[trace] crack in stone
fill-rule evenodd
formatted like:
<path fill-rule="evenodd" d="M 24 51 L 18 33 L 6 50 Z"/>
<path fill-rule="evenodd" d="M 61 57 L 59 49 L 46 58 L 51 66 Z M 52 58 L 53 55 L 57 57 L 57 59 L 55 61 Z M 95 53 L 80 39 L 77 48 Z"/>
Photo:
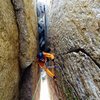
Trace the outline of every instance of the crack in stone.
<path fill-rule="evenodd" d="M 63 67 L 60 67 L 60 68 L 62 72 L 62 75 L 65 79 L 65 75 L 63 75 L 67 73 L 65 73 L 63 68 L 65 68 L 64 61 L 64 59 L 62 55 L 68 54 L 74 52 L 79 53 L 80 51 L 85 54 L 89 57 L 90 57 L 93 62 L 100 68 L 100 64 L 94 59 L 93 60 L 93 56 L 92 58 L 91 56 L 85 49 L 81 48 L 76 48 L 78 49 L 74 48 L 72 48 L 67 52 L 56 54 L 60 56 L 57 56 L 57 58 L 61 57 L 62 61 L 63 64 L 61 65 L 62 64 L 58 64 Z M 71 83 L 68 79 L 64 82 L 68 82 L 66 83 L 70 85 L 68 86 L 71 86 L 76 94 L 74 95 L 77 96 L 78 96 L 78 92 L 74 87 L 72 83 L 71 85 Z"/>
<path fill-rule="evenodd" d="M 77 53 L 81 51 L 81 52 L 85 54 L 92 59 L 92 60 L 100 69 L 100 65 L 95 59 L 94 60 L 92 56 L 91 58 L 91 56 L 86 50 L 82 48 L 77 48 L 79 49 L 73 49 L 68 52 L 68 53 L 75 52 Z"/>
<path fill-rule="evenodd" d="M 92 56 L 91 58 L 91 56 L 86 50 L 82 48 L 79 48 L 75 49 L 77 48 L 73 48 L 71 49 L 67 52 L 61 53 L 59 53 L 63 55 L 68 54 L 74 52 L 79 53 L 80 51 L 85 54 L 92 59 L 92 60 L 100 69 L 100 65 L 95 59 L 94 60 Z M 57 55 L 59 55 L 58 53 Z"/>

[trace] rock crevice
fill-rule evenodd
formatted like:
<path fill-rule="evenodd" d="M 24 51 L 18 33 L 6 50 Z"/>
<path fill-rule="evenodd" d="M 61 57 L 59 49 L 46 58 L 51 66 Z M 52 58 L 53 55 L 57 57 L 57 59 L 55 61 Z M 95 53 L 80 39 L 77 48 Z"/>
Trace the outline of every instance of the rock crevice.
<path fill-rule="evenodd" d="M 67 52 L 59 53 L 56 54 L 61 56 L 60 57 L 62 57 L 62 55 L 68 54 L 74 52 L 79 53 L 77 52 L 81 52 L 85 54 L 90 57 L 95 64 L 100 68 L 100 64 L 88 53 L 85 49 L 81 48 L 76 48 L 78 49 L 74 48 L 76 49 L 73 48 L 71 49 Z M 62 60 L 63 60 L 63 59 L 62 58 Z"/>

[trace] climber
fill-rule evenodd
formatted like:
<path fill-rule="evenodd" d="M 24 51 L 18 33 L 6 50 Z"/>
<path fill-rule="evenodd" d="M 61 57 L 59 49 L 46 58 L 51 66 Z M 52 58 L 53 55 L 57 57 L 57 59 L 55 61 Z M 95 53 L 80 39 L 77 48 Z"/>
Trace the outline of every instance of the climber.
<path fill-rule="evenodd" d="M 52 66 L 54 66 L 54 55 L 50 53 L 41 51 L 41 52 L 38 53 L 37 58 L 39 66 L 45 70 L 48 75 L 54 79 L 56 78 L 55 74 L 50 71 L 46 66 L 47 59 L 51 59 L 52 61 Z"/>

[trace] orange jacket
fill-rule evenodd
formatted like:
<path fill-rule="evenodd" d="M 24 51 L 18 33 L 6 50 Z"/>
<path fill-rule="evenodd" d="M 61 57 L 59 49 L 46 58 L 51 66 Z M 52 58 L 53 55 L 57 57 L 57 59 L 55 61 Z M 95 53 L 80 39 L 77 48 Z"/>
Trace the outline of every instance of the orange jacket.
<path fill-rule="evenodd" d="M 47 59 L 45 58 L 48 58 L 52 60 L 54 59 L 54 55 L 49 53 L 43 52 L 44 58 L 45 61 L 41 62 L 43 61 L 38 62 L 38 63 L 40 67 L 44 66 Z"/>
<path fill-rule="evenodd" d="M 46 58 L 50 58 L 52 61 L 54 59 L 54 55 L 49 53 L 43 52 L 43 54 Z"/>

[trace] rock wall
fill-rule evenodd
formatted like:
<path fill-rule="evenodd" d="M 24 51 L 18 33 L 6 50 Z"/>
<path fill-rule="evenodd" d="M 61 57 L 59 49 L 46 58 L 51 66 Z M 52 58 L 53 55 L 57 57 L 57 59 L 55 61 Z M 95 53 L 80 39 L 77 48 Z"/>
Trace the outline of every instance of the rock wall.
<path fill-rule="evenodd" d="M 66 100 L 66 95 L 65 95 L 63 90 L 62 87 L 58 86 L 58 82 L 56 81 L 55 81 L 49 77 L 48 76 L 48 81 L 49 85 L 48 83 L 49 87 L 50 95 L 50 100 Z"/>
<path fill-rule="evenodd" d="M 37 20 L 36 16 L 37 18 L 36 13 L 36 1 L 34 0 L 35 1 L 29 0 L 31 1 L 23 0 L 12 0 L 13 8 L 14 6 L 15 15 L 17 20 L 16 20 L 19 30 L 20 36 L 19 34 L 19 39 L 20 53 L 19 51 L 20 55 L 19 54 L 20 62 L 21 69 L 22 67 L 23 69 L 30 65 L 33 61 L 33 54 L 35 54 L 35 52 L 32 52 L 37 49 L 37 45 L 35 45 L 37 42 Z"/>
<path fill-rule="evenodd" d="M 37 51 L 37 24 L 36 7 L 35 0 L 29 0 L 31 1 L 26 0 L 20 1 L 22 0 L 3 0 L 5 1 L 1 1 L 0 6 L 0 100 L 19 100 L 19 92 L 20 94 L 21 100 L 31 100 L 30 97 L 28 99 L 28 93 L 26 99 L 25 97 L 25 93 L 22 91 L 26 91 L 26 93 L 30 92 L 29 97 L 31 94 L 31 99 L 32 97 L 32 93 L 35 88 L 36 87 L 34 87 L 37 81 L 38 76 L 38 67 L 37 67 L 35 62 Z M 36 75 L 37 77 L 34 77 L 35 82 L 33 85 L 33 76 L 35 76 Z M 34 61 L 34 62 L 32 65 L 31 63 Z M 21 73 L 22 71 L 23 73 L 23 74 Z"/>
<path fill-rule="evenodd" d="M 48 42 L 50 47 L 54 48 L 54 52 L 56 57 L 55 61 L 56 65 L 60 66 L 60 68 L 55 70 L 57 74 L 58 78 L 58 82 L 57 80 L 58 87 L 61 87 L 66 95 L 66 98 L 69 100 L 77 99 L 88 100 L 99 100 L 100 96 L 100 47 L 100 0 L 52 0 L 51 4 L 51 8 L 49 8 L 48 17 L 48 21 L 49 25 L 48 30 Z"/>
<path fill-rule="evenodd" d="M 0 3 L 0 100 L 17 100 L 18 98 L 19 88 L 18 90 L 19 78 L 20 78 L 19 75 L 19 69 L 18 54 L 19 50 L 18 35 L 18 31 L 15 18 L 14 11 L 13 12 L 13 7 L 10 0 L 5 0 Z"/>

